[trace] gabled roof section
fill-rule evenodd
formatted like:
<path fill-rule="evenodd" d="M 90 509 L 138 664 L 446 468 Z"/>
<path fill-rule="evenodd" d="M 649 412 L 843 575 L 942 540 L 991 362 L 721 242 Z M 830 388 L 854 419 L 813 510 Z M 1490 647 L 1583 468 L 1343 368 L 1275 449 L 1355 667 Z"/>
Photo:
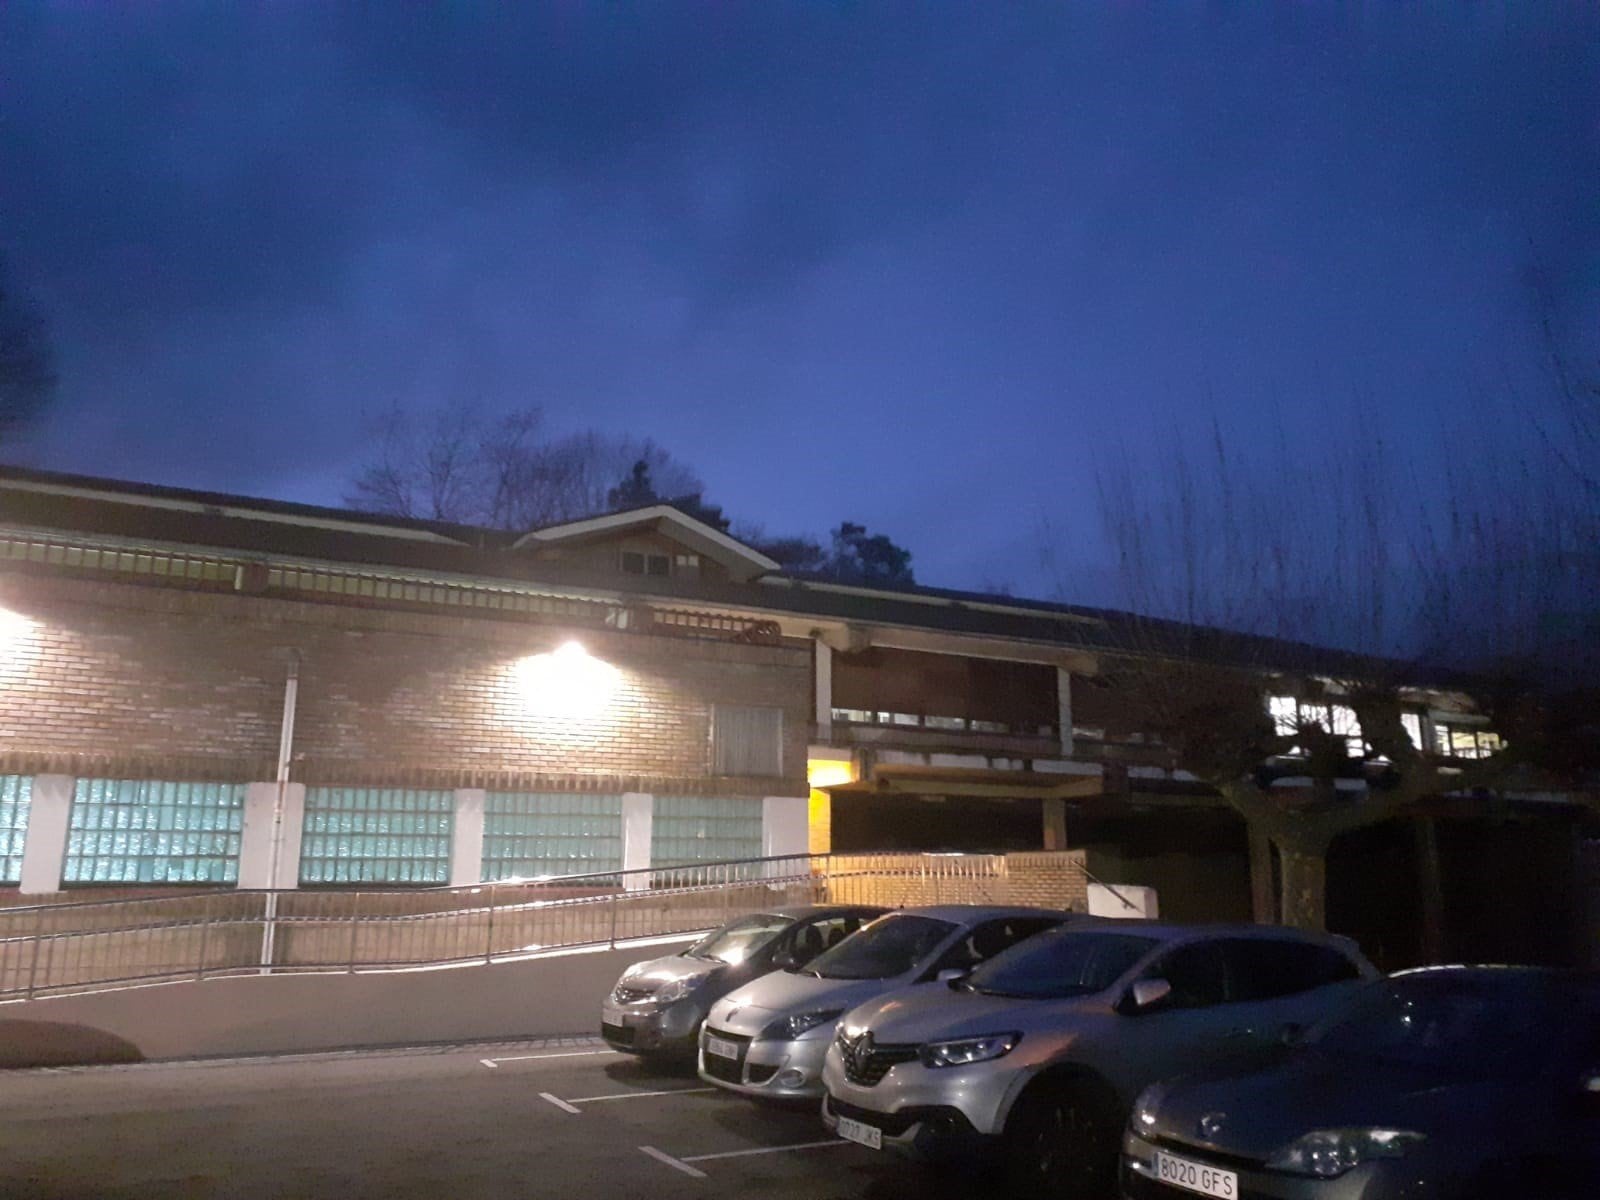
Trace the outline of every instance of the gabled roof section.
<path fill-rule="evenodd" d="M 645 530 L 660 532 L 726 567 L 736 581 L 745 581 L 780 569 L 780 564 L 718 529 L 688 515 L 670 504 L 659 503 L 534 529 L 517 539 L 512 548 L 518 549 Z"/>

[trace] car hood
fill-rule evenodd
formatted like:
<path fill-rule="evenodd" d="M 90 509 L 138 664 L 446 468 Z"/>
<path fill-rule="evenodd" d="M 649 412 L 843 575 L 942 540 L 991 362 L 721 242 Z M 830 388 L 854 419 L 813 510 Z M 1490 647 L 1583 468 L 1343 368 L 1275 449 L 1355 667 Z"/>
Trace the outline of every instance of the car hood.
<path fill-rule="evenodd" d="M 776 1017 L 823 1010 L 849 1010 L 879 994 L 885 989 L 901 986 L 903 980 L 844 980 L 822 979 L 812 975 L 778 971 L 766 975 L 728 994 L 712 1008 L 709 1018 L 710 1025 L 732 1032 L 756 1037 Z"/>
<path fill-rule="evenodd" d="M 945 984 L 936 984 L 902 989 L 878 996 L 849 1013 L 842 1024 L 849 1035 L 870 1028 L 879 1044 L 913 1044 L 1013 1030 L 1026 1031 L 1045 1021 L 1055 1028 L 1092 1003 L 1090 998 L 1041 1000 L 986 995 Z"/>
<path fill-rule="evenodd" d="M 1135 1125 L 1148 1133 L 1249 1158 L 1262 1159 L 1315 1128 L 1370 1127 L 1412 1130 L 1434 1137 L 1473 1138 L 1472 1129 L 1492 1120 L 1506 1101 L 1504 1082 L 1442 1078 L 1438 1073 L 1411 1067 L 1356 1063 L 1301 1052 L 1291 1056 L 1279 1051 L 1276 1062 L 1252 1069 L 1242 1066 L 1169 1084 L 1156 1097 L 1153 1128 L 1134 1115 Z M 1216 1132 L 1208 1137 L 1199 1131 L 1202 1117 Z"/>
<path fill-rule="evenodd" d="M 727 972 L 727 965 L 706 959 L 692 958 L 681 955 L 673 955 L 633 964 L 623 974 L 618 984 L 653 992 L 669 981 L 695 976 L 718 976 Z"/>

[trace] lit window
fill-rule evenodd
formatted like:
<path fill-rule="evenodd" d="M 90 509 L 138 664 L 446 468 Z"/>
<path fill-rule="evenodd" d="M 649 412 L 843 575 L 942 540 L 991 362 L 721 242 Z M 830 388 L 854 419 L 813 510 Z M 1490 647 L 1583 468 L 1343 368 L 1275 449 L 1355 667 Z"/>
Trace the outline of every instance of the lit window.
<path fill-rule="evenodd" d="M 63 879 L 64 883 L 237 883 L 245 788 L 243 784 L 79 778 L 76 782 L 70 813 Z"/>
<path fill-rule="evenodd" d="M 1434 750 L 1441 755 L 1463 759 L 1480 759 L 1487 758 L 1503 749 L 1504 743 L 1498 734 L 1482 727 L 1436 722 L 1434 728 Z"/>
<path fill-rule="evenodd" d="M 299 881 L 314 884 L 376 883 L 395 884 L 443 884 L 448 882 L 454 817 L 454 792 L 445 790 L 312 787 L 306 793 Z"/>
<path fill-rule="evenodd" d="M 1418 750 L 1423 749 L 1423 741 L 1421 719 L 1420 714 L 1409 712 L 1401 713 L 1401 723 L 1413 747 Z"/>
<path fill-rule="evenodd" d="M 1346 739 L 1347 753 L 1354 757 L 1362 757 L 1367 749 L 1356 713 L 1350 706 L 1300 701 L 1288 696 L 1270 696 L 1268 700 L 1268 709 L 1274 723 L 1275 732 L 1280 736 L 1292 737 L 1302 728 L 1313 726 Z M 1301 753 L 1301 747 L 1295 747 L 1291 753 Z"/>

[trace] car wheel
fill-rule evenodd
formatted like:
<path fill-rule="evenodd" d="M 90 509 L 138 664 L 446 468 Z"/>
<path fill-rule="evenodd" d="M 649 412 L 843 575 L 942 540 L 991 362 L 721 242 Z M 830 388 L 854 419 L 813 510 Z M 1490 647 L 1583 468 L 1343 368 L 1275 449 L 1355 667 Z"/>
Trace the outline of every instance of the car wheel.
<path fill-rule="evenodd" d="M 1108 1116 L 1108 1106 L 1087 1087 L 1055 1087 L 1025 1097 L 1006 1124 L 1004 1143 L 1005 1167 L 1012 1192 L 1022 1200 L 1095 1200 L 1111 1197 L 1114 1185 L 1117 1149 L 1117 1123 Z"/>

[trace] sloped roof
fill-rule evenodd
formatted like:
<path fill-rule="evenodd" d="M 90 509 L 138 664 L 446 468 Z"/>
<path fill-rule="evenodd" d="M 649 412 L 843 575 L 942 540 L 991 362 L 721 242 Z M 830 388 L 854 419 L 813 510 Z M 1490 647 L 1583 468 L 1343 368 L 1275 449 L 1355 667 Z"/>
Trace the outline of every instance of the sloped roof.
<path fill-rule="evenodd" d="M 780 570 L 780 564 L 746 544 L 666 503 L 656 503 L 538 528 L 522 535 L 512 543 L 514 549 L 647 528 L 670 533 L 675 539 L 747 577 Z"/>

